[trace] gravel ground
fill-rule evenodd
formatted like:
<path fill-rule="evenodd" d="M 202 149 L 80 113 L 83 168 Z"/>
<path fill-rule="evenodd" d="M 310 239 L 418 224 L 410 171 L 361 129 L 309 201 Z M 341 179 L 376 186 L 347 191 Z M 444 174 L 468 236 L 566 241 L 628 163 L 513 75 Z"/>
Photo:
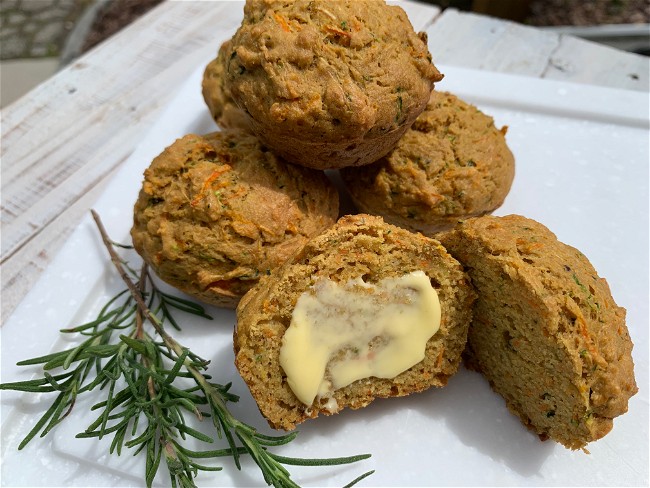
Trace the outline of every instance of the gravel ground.
<path fill-rule="evenodd" d="M 650 0 L 595 0 L 589 1 L 567 0 L 535 0 L 530 3 L 530 14 L 525 23 L 537 26 L 586 26 L 606 24 L 650 23 Z"/>
<path fill-rule="evenodd" d="M 103 40 L 109 37 L 163 1 L 161 0 L 112 0 L 98 14 L 84 43 L 83 48 L 84 52 L 96 45 Z"/>
<path fill-rule="evenodd" d="M 531 0 L 529 4 L 529 15 L 521 21 L 528 24 L 538 26 L 553 26 L 568 25 L 581 26 L 607 24 L 632 23 L 650 23 L 650 0 Z M 113 0 L 96 20 L 84 46 L 85 51 L 119 30 L 133 20 L 161 2 L 163 0 Z M 471 5 L 471 1 L 444 1 L 429 1 L 444 7 L 449 6 L 464 9 Z"/>

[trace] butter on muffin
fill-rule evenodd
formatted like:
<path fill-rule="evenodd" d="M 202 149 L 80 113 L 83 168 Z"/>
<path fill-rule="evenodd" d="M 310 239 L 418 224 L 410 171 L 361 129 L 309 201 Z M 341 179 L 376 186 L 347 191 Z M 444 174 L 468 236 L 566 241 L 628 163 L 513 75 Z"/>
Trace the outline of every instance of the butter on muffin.
<path fill-rule="evenodd" d="M 176 141 L 154 160 L 144 174 L 144 182 L 134 209 L 134 223 L 131 232 L 134 247 L 162 280 L 190 295 L 210 304 L 234 308 L 243 294 L 264 275 L 269 274 L 306 243 L 309 238 L 320 233 L 335 222 L 338 214 L 338 193 L 323 173 L 285 163 L 261 145 L 255 137 L 239 131 L 224 131 L 205 135 L 188 135 Z"/>
<path fill-rule="evenodd" d="M 359 211 L 381 216 L 388 222 L 429 235 L 449 229 L 460 219 L 491 213 L 501 205 L 509 192 L 514 178 L 514 158 L 505 141 L 506 128 L 496 129 L 492 118 L 450 93 L 433 91 L 425 110 L 388 155 L 373 164 L 357 168 L 341 169 L 341 177 Z"/>
<path fill-rule="evenodd" d="M 239 129 L 250 132 L 250 129 L 247 116 L 233 101 L 229 90 L 225 83 L 226 59 L 232 42 L 228 40 L 221 45 L 217 57 L 208 64 L 205 69 L 202 81 L 202 91 L 203 97 L 212 117 L 220 128 L 224 129 Z"/>
<path fill-rule="evenodd" d="M 273 0 L 247 0 L 242 24 L 233 37 L 227 56 L 226 86 L 235 102 L 249 117 L 252 131 L 269 147 L 290 162 L 317 169 L 330 169 L 368 164 L 378 159 L 391 149 L 425 107 L 434 83 L 443 78 L 431 61 L 424 34 L 416 35 L 403 9 L 386 5 L 383 0 L 343 0 L 334 2 L 322 0 L 299 0 L 288 2 Z"/>
<path fill-rule="evenodd" d="M 614 302 L 608 285 L 579 250 L 558 241 L 555 235 L 541 224 L 521 216 L 512 215 L 504 217 L 483 217 L 466 220 L 450 232 L 440 235 L 441 243 L 465 266 L 478 293 L 466 351 L 467 365 L 483 373 L 496 392 L 503 396 L 509 409 L 527 426 L 543 438 L 550 438 L 573 450 L 605 436 L 613 427 L 613 418 L 628 411 L 628 399 L 637 392 L 633 369 L 632 344 L 625 321 L 625 310 Z"/>
<path fill-rule="evenodd" d="M 310 241 L 277 272 L 265 277 L 243 297 L 237 309 L 237 323 L 234 335 L 235 363 L 263 415 L 274 428 L 290 430 L 306 419 L 337 413 L 344 408 L 359 409 L 377 398 L 403 396 L 435 386 L 442 387 L 457 370 L 465 344 L 475 294 L 460 264 L 448 254 L 438 241 L 385 223 L 381 218 L 367 215 L 344 216 L 332 227 Z"/>

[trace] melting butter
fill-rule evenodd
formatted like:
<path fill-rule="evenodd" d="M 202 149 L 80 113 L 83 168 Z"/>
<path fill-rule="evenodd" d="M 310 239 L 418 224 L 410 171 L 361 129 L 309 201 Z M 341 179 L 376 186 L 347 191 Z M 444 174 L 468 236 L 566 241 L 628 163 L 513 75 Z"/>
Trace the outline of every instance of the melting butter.
<path fill-rule="evenodd" d="M 321 279 L 299 297 L 290 324 L 283 338 L 280 353 L 280 363 L 285 372 L 289 386 L 302 403 L 310 406 L 316 398 L 328 399 L 325 405 L 336 409 L 336 402 L 332 402 L 331 396 L 334 391 L 361 379 L 370 377 L 393 378 L 423 360 L 427 341 L 438 331 L 441 315 L 439 299 L 424 271 L 417 271 L 400 277 L 384 279 L 375 284 L 365 283 L 361 277 L 345 283 L 338 283 L 328 279 Z"/>

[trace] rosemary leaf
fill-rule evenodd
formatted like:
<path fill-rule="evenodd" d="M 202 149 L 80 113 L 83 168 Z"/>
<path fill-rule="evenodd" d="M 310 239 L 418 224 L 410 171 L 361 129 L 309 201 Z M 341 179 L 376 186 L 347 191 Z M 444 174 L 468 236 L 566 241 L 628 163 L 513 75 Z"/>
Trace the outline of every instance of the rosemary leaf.
<path fill-rule="evenodd" d="M 328 466 L 348 464 L 355 463 L 370 458 L 371 454 L 366 454 L 343 457 L 330 458 L 308 459 L 290 457 L 280 456 L 279 455 L 270 453 L 270 457 L 283 464 L 301 466 Z"/>
<path fill-rule="evenodd" d="M 58 407 L 64 400 L 64 393 L 60 393 L 53 402 L 49 408 L 27 435 L 19 445 L 17 450 L 22 450 L 38 433 L 54 414 Z"/>
<path fill-rule="evenodd" d="M 349 483 L 344 486 L 343 488 L 350 488 L 356 485 L 361 481 L 371 475 L 375 472 L 374 470 L 370 470 L 356 478 Z"/>
<path fill-rule="evenodd" d="M 19 366 L 37 365 L 38 364 L 47 363 L 58 358 L 63 357 L 63 362 L 68 354 L 74 350 L 70 349 L 71 350 L 62 351 L 42 356 L 26 360 L 20 361 L 16 364 Z"/>
<path fill-rule="evenodd" d="M 95 346 L 89 346 L 75 356 L 74 361 L 79 361 L 86 360 L 90 358 L 104 358 L 112 356 L 116 352 L 120 345 L 97 345 Z M 47 362 L 43 367 L 46 370 L 54 369 L 63 366 L 66 362 L 67 356 L 59 356 Z M 71 349 L 71 353 L 75 351 L 75 349 Z"/>
<path fill-rule="evenodd" d="M 120 340 L 139 353 L 145 355 L 149 354 L 143 342 L 137 340 L 125 335 L 120 335 Z"/>
<path fill-rule="evenodd" d="M 256 438 L 261 445 L 268 446 L 277 446 L 286 444 L 290 442 L 297 437 L 298 433 L 294 431 L 286 434 L 274 436 L 269 436 L 262 434 L 258 432 L 255 435 Z"/>

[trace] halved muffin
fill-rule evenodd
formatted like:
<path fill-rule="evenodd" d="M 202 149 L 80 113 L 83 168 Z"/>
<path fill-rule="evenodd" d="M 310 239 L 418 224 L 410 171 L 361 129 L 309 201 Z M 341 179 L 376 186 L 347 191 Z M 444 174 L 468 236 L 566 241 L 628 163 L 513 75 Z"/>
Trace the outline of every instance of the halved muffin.
<path fill-rule="evenodd" d="M 464 347 L 475 294 L 462 267 L 437 241 L 385 223 L 381 218 L 365 215 L 342 217 L 334 226 L 312 240 L 277 272 L 263 278 L 239 303 L 234 341 L 237 368 L 271 427 L 289 430 L 309 418 L 336 413 L 344 408 L 362 408 L 377 398 L 403 396 L 435 386 L 443 386 L 457 370 Z"/>
<path fill-rule="evenodd" d="M 543 225 L 522 216 L 511 215 L 504 217 L 480 217 L 462 222 L 451 232 L 440 235 L 441 242 L 465 266 L 478 293 L 466 351 L 467 364 L 483 374 L 496 392 L 503 396 L 509 409 L 527 426 L 543 438 L 551 438 L 569 448 L 576 449 L 602 437 L 612 429 L 613 418 L 628 411 L 628 399 L 637 392 L 633 369 L 632 344 L 625 321 L 625 310 L 615 303 L 605 279 L 600 278 L 588 259 L 580 251 L 557 240 L 556 236 Z"/>

